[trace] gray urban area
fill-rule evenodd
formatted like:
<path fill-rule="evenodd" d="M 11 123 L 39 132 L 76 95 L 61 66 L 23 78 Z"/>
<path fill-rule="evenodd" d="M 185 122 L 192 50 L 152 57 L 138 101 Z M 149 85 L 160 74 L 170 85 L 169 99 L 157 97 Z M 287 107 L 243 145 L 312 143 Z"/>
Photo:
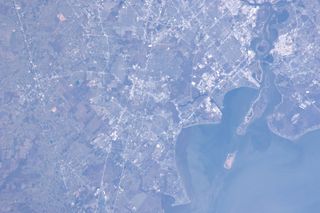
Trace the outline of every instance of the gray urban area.
<path fill-rule="evenodd" d="M 256 133 L 254 124 L 263 124 L 270 137 L 285 140 L 277 144 L 305 144 L 298 141 L 307 134 L 318 131 L 320 124 L 320 1 L 316 0 L 49 0 L 0 0 L 0 205 L 0 213 L 99 213 L 176 213 L 252 213 L 265 211 L 233 210 L 218 206 L 233 204 L 223 204 L 221 187 L 245 168 L 241 162 L 241 155 L 271 152 L 273 146 L 266 143 L 264 151 L 254 150 L 255 145 L 233 145 L 231 138 L 227 149 L 220 150 L 223 161 L 210 183 L 210 193 L 206 193 L 204 186 L 201 192 L 206 198 L 196 197 L 190 188 L 185 170 L 177 156 L 180 152 L 177 145 L 182 132 L 195 127 L 233 123 L 232 118 L 224 122 L 229 113 L 225 103 L 227 94 L 244 88 L 254 93 L 253 97 L 230 133 L 241 139 Z M 297 210 L 297 213 L 320 212 L 320 199 L 313 198 L 313 207 L 308 210 Z M 233 107 L 240 112 L 246 101 L 240 97 Z M 279 208 L 268 211 L 274 213 L 293 213 Z M 224 145 L 222 140 L 212 150 L 217 150 Z M 201 208 L 195 203 L 197 199 L 204 203 Z M 319 182 L 315 191 L 319 198 L 320 188 Z M 320 154 L 313 149 L 311 156 Z M 320 151 L 320 136 L 317 147 Z"/>

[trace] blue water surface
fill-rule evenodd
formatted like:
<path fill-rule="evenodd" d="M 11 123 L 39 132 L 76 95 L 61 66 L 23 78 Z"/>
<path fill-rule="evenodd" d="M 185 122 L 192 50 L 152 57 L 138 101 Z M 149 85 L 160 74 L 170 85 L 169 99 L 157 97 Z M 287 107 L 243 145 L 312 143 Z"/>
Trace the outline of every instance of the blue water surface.
<path fill-rule="evenodd" d="M 268 128 L 264 119 L 259 119 L 250 127 L 246 136 L 239 136 L 233 133 L 250 102 L 257 95 L 253 89 L 241 88 L 231 92 L 226 96 L 223 121 L 219 124 L 194 126 L 183 130 L 179 138 L 177 146 L 177 162 L 192 201 L 190 205 L 173 207 L 167 206 L 166 212 L 171 213 L 188 212 L 219 213 L 237 213 L 260 212 L 285 213 L 320 212 L 320 198 L 318 194 L 320 174 L 320 156 L 317 152 L 320 147 L 320 130 L 306 135 L 299 140 L 294 142 L 287 140 L 273 134 Z M 238 151 L 234 166 L 230 171 L 223 168 L 223 164 L 227 154 L 236 150 Z"/>
<path fill-rule="evenodd" d="M 270 52 L 278 36 L 278 29 L 288 18 L 289 14 L 285 7 L 286 1 L 278 3 L 278 10 L 276 11 L 267 3 L 261 6 L 257 34 L 252 40 L 251 47 L 256 54 L 256 59 L 263 73 L 263 80 L 259 91 L 247 88 L 239 88 L 228 93 L 224 99 L 223 117 L 221 123 L 217 124 L 195 126 L 184 129 L 178 140 L 176 153 L 177 163 L 192 202 L 188 205 L 172 207 L 170 198 L 165 198 L 165 212 L 170 213 L 270 213 L 320 213 L 320 197 L 318 193 L 320 188 L 320 156 L 317 150 L 320 150 L 320 130 L 305 135 L 296 141 L 289 141 L 274 134 L 268 129 L 267 118 L 272 112 L 277 104 L 282 100 L 274 84 L 275 77 L 269 65 L 274 62 Z M 262 116 L 251 123 L 244 137 L 234 133 L 253 101 L 260 91 L 268 100 L 268 104 Z M 223 166 L 227 153 L 237 151 L 237 156 L 231 170 L 226 170 Z"/>

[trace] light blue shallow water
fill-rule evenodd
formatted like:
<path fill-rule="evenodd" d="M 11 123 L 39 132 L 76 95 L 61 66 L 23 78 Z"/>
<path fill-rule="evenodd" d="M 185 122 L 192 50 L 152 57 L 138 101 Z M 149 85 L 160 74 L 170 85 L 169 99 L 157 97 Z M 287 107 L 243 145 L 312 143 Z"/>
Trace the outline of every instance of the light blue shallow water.
<path fill-rule="evenodd" d="M 244 136 L 240 136 L 235 133 L 238 126 L 258 92 L 252 89 L 242 88 L 231 91 L 225 96 L 222 123 L 214 125 L 203 125 L 191 127 L 183 130 L 178 140 L 176 153 L 178 166 L 192 201 L 190 205 L 174 207 L 170 207 L 170 199 L 165 199 L 166 213 L 264 213 L 320 213 L 320 153 L 320 131 L 315 131 L 304 136 L 294 142 L 286 140 L 272 133 L 267 126 L 266 118 L 280 101 L 280 96 L 274 84 L 274 75 L 268 65 L 274 61 L 269 53 L 278 36 L 277 23 L 282 23 L 289 17 L 286 10 L 276 13 L 268 3 L 261 7 L 261 28 L 257 29 L 260 33 L 251 43 L 251 48 L 255 51 L 263 73 L 263 82 L 260 90 L 268 100 L 268 104 L 264 113 L 260 118 L 251 123 Z M 223 164 L 228 153 L 238 150 L 233 168 L 229 170 L 224 169 Z M 278 6 L 285 8 L 286 1 L 282 1 Z"/>
<path fill-rule="evenodd" d="M 283 139 L 270 132 L 265 123 L 264 119 L 257 120 L 250 128 L 246 136 L 241 137 L 234 134 L 235 130 L 251 101 L 256 95 L 256 91 L 246 88 L 241 88 L 231 92 L 226 96 L 223 121 L 217 125 L 208 125 L 196 126 L 184 129 L 180 136 L 177 147 L 177 159 L 179 168 L 185 180 L 190 196 L 193 201 L 190 205 L 177 207 L 167 207 L 166 212 L 173 213 L 185 212 L 224 213 L 249 213 L 253 212 L 266 213 L 287 213 L 320 212 L 320 198 L 318 194 L 320 187 L 320 156 L 317 151 L 320 147 L 320 131 L 311 133 L 294 142 Z M 233 168 L 229 171 L 222 167 L 227 154 L 235 150 L 239 150 Z M 241 100 L 242 105 L 237 104 Z"/>

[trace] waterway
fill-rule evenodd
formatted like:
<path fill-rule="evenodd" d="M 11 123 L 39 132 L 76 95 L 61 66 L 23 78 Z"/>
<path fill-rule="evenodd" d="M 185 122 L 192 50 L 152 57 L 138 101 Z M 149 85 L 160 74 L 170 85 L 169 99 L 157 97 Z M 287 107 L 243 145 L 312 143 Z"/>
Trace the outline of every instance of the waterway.
<path fill-rule="evenodd" d="M 320 212 L 320 156 L 318 152 L 320 148 L 320 131 L 315 131 L 307 134 L 296 141 L 290 141 L 273 134 L 269 129 L 267 123 L 267 117 L 280 101 L 280 96 L 274 84 L 274 75 L 268 66 L 273 60 L 269 52 L 277 38 L 277 22 L 283 22 L 288 18 L 285 10 L 276 13 L 267 3 L 262 9 L 262 14 L 261 35 L 253 40 L 252 47 L 255 51 L 261 68 L 263 72 L 263 81 L 260 91 L 247 88 L 239 88 L 231 91 L 225 95 L 222 121 L 218 124 L 193 126 L 185 129 L 180 134 L 176 148 L 176 156 L 177 164 L 192 202 L 188 205 L 172 207 L 170 198 L 164 197 L 165 213 L 251 213 L 255 212 L 264 213 L 315 213 Z M 268 101 L 263 114 L 254 120 L 248 127 L 244 135 L 236 135 L 236 130 L 253 102 L 258 96 L 259 92 L 263 92 Z M 238 151 L 233 166 L 230 170 L 224 168 L 224 162 L 228 153 Z"/>

